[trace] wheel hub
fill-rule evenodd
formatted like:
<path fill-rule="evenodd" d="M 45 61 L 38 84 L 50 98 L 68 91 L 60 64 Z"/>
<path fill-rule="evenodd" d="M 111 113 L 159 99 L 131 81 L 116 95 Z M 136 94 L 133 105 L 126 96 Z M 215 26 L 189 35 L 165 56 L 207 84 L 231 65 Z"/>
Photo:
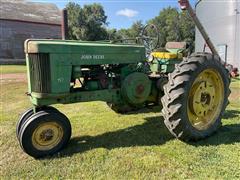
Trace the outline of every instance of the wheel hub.
<path fill-rule="evenodd" d="M 151 82 L 146 74 L 137 72 L 133 73 L 132 73 L 125 78 L 123 82 L 123 84 L 121 88 L 121 92 L 124 98 L 129 104 L 134 105 L 138 105 L 144 103 L 148 97 L 150 93 L 151 89 Z"/>
<path fill-rule="evenodd" d="M 48 150 L 54 148 L 61 140 L 63 136 L 63 130 L 61 126 L 58 123 L 54 122 L 47 122 L 39 125 L 35 130 L 32 137 L 32 142 L 34 147 L 39 150 Z"/>
<path fill-rule="evenodd" d="M 213 102 L 215 95 L 215 89 L 212 84 L 206 81 L 203 81 L 195 85 L 197 87 L 195 87 L 196 89 L 193 96 L 191 106 L 192 104 L 192 108 L 191 109 L 194 114 L 200 117 L 201 117 L 205 116 L 208 112 L 214 109 L 213 106 Z"/>
<path fill-rule="evenodd" d="M 198 75 L 191 88 L 189 93 L 188 108 L 188 116 L 190 121 L 193 126 L 194 127 L 199 130 L 204 130 L 206 129 L 212 124 L 216 121 L 216 119 L 221 111 L 222 104 L 224 99 L 223 100 L 224 94 L 224 88 L 222 79 L 219 73 L 213 69 L 207 69 Z"/>
<path fill-rule="evenodd" d="M 52 139 L 54 135 L 54 131 L 51 129 L 46 129 L 48 130 L 44 130 L 40 135 L 40 140 L 43 141 L 48 141 L 52 140 Z"/>

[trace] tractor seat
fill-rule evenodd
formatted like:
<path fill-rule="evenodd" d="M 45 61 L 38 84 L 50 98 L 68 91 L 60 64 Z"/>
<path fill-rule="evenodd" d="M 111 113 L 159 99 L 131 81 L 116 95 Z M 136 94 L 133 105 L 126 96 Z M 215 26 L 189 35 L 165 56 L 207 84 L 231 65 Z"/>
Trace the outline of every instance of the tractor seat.
<path fill-rule="evenodd" d="M 187 43 L 185 42 L 167 42 L 165 46 L 166 50 L 172 53 L 180 53 L 187 49 Z"/>
<path fill-rule="evenodd" d="M 165 46 L 165 47 L 164 51 L 163 49 L 156 49 L 153 53 L 152 51 L 151 55 L 157 58 L 166 59 L 181 59 L 182 57 L 182 53 L 186 50 L 187 46 L 187 43 L 185 42 L 167 42 Z"/>

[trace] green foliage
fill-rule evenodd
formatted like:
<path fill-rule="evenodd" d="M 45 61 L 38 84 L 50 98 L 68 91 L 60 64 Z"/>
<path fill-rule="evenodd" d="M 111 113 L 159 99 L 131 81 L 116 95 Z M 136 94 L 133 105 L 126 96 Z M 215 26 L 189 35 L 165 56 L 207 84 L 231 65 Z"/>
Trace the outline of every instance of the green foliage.
<path fill-rule="evenodd" d="M 141 32 L 144 27 L 143 23 L 141 22 L 143 21 L 138 21 L 134 22 L 130 28 L 126 29 L 121 29 L 117 32 L 118 36 L 122 39 L 134 39 L 134 38 L 139 36 Z"/>
<path fill-rule="evenodd" d="M 195 45 L 195 25 L 188 13 L 186 11 L 182 11 L 184 12 L 181 12 L 181 15 L 179 21 L 180 22 L 179 25 L 182 40 L 190 43 L 190 48 L 194 49 Z"/>
<path fill-rule="evenodd" d="M 194 29 L 195 26 L 190 17 L 186 12 L 180 12 L 175 8 L 167 7 L 169 8 L 166 8 L 161 11 L 160 12 L 158 16 L 152 19 L 147 23 L 151 23 L 154 24 L 159 28 L 160 34 L 160 46 L 163 47 L 165 46 L 166 42 L 173 41 L 186 41 L 190 43 L 192 45 L 194 44 L 195 28 Z"/>
<path fill-rule="evenodd" d="M 181 41 L 185 41 L 190 43 L 191 47 L 194 47 L 195 27 L 194 23 L 192 21 L 190 16 L 185 12 L 180 12 L 175 8 L 168 7 L 160 11 L 159 15 L 154 18 L 149 20 L 146 24 L 153 24 L 157 26 L 159 30 L 160 38 L 159 43 L 159 47 L 164 47 L 166 43 L 167 42 L 171 41 L 175 41 L 179 42 Z M 144 26 L 141 21 L 137 21 L 128 29 L 122 29 L 118 31 L 118 35 L 119 33 L 122 38 L 133 38 L 139 35 Z"/>
<path fill-rule="evenodd" d="M 69 29 L 69 35 L 70 39 L 91 40 L 89 41 L 98 40 L 114 40 L 134 38 L 140 35 L 141 32 L 144 27 L 143 21 L 138 21 L 134 22 L 130 28 L 126 29 L 121 29 L 117 31 L 116 29 L 107 29 L 107 17 L 103 8 L 100 4 L 93 3 L 95 4 L 86 5 L 82 7 L 75 3 L 69 2 L 66 7 L 68 11 Z M 164 47 L 167 41 L 184 41 L 189 42 L 192 48 L 194 47 L 195 26 L 188 14 L 185 12 L 180 12 L 175 8 L 168 7 L 160 11 L 159 15 L 152 19 L 151 19 L 146 23 L 151 24 L 155 24 L 158 28 L 160 32 L 160 38 L 159 47 Z"/>
<path fill-rule="evenodd" d="M 107 29 L 108 39 L 106 40 L 117 41 L 122 38 L 121 36 L 116 29 Z"/>
<path fill-rule="evenodd" d="M 129 29 L 125 29 L 119 30 L 119 34 L 123 36 L 125 38 L 134 38 L 138 36 L 139 36 L 139 35 L 141 32 L 144 26 L 142 22 L 143 21 L 136 21 L 136 23 L 135 21 Z"/>
<path fill-rule="evenodd" d="M 70 39 L 88 40 L 89 41 L 100 40 L 107 39 L 108 36 L 106 28 L 103 26 L 107 25 L 107 17 L 103 8 L 100 4 L 96 4 L 96 3 L 88 5 L 84 5 L 82 9 L 80 5 L 71 2 L 66 5 L 66 8 L 68 11 L 69 35 Z"/>
<path fill-rule="evenodd" d="M 170 8 L 164 9 L 162 10 L 159 15 L 149 21 L 148 23 L 155 24 L 158 28 L 160 32 L 160 44 L 159 44 L 161 47 L 165 45 L 167 41 L 179 41 L 180 39 L 179 35 L 178 20 L 179 16 L 177 9 L 168 7 Z"/>

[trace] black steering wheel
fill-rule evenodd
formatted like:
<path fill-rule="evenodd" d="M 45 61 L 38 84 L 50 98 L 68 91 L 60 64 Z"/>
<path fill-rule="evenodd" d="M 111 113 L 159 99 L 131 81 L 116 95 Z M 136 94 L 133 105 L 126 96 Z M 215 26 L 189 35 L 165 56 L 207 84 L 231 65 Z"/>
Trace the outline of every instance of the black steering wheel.
<path fill-rule="evenodd" d="M 140 37 L 136 37 L 142 42 L 146 49 L 147 53 L 148 54 L 154 50 L 155 49 L 156 49 L 159 43 L 159 37 L 160 39 L 159 32 L 159 31 L 157 27 L 153 24 L 147 24 L 143 29 L 140 35 Z"/>

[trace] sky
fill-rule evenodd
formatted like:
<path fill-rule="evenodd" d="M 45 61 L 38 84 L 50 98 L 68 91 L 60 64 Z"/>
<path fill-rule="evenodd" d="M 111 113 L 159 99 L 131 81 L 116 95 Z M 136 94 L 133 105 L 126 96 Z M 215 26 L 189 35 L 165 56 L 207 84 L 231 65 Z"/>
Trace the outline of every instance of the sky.
<path fill-rule="evenodd" d="M 60 9 L 63 9 L 68 2 L 74 2 L 80 4 L 82 7 L 84 4 L 99 3 L 104 7 L 105 13 L 108 17 L 107 20 L 109 24 L 108 27 L 111 28 L 121 29 L 122 28 L 129 28 L 132 24 L 134 22 L 138 20 L 142 20 L 143 23 L 146 23 L 146 21 L 158 15 L 161 9 L 162 9 L 169 6 L 179 8 L 177 0 L 55 0 L 57 1 L 51 0 L 31 0 L 37 2 L 42 2 L 53 3 L 57 5 Z M 194 7 L 194 5 L 197 0 L 190 0 L 191 3 Z"/>

